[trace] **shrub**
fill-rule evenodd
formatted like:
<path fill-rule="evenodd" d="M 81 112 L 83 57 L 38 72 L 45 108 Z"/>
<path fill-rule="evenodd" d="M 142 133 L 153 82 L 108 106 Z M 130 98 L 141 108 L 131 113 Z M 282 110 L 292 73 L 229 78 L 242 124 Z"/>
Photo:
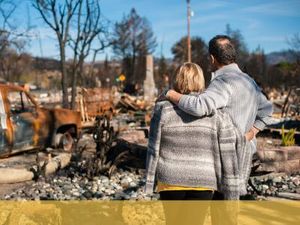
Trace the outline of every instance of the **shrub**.
<path fill-rule="evenodd" d="M 291 129 L 287 132 L 285 132 L 284 127 L 283 125 L 282 128 L 282 136 L 281 140 L 282 138 L 281 145 L 284 146 L 291 146 L 295 145 L 295 135 L 296 129 Z"/>

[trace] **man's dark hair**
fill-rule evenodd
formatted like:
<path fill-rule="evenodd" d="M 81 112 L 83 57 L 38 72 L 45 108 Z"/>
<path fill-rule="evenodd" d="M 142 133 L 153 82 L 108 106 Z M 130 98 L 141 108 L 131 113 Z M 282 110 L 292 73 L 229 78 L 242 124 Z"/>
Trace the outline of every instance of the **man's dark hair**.
<path fill-rule="evenodd" d="M 214 37 L 209 41 L 209 52 L 217 61 L 219 63 L 223 65 L 227 65 L 235 62 L 236 60 L 236 51 L 234 46 L 231 40 L 231 38 L 225 35 L 218 35 Z"/>

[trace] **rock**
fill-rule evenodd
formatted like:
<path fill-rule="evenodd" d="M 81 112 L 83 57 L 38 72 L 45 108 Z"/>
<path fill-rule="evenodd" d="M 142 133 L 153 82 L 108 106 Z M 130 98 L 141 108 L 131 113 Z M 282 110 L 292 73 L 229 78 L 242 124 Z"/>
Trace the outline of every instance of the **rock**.
<path fill-rule="evenodd" d="M 93 197 L 93 193 L 89 191 L 85 191 L 83 194 L 83 196 L 87 199 L 91 199 Z"/>
<path fill-rule="evenodd" d="M 262 191 L 267 191 L 265 190 L 269 189 L 269 186 L 267 185 L 262 185 Z"/>
<path fill-rule="evenodd" d="M 94 195 L 94 198 L 102 198 L 103 197 L 103 193 L 99 192 L 95 192 L 97 193 L 94 193 L 93 197 Z"/>
<path fill-rule="evenodd" d="M 300 186 L 300 179 L 297 177 L 293 178 L 292 177 L 292 182 L 295 184 L 293 185 Z"/>
<path fill-rule="evenodd" d="M 281 183 L 282 182 L 282 178 L 280 177 L 275 177 L 274 179 L 273 177 L 273 182 L 276 183 Z"/>
<path fill-rule="evenodd" d="M 72 195 L 78 197 L 80 196 L 80 193 L 78 191 L 74 191 L 73 193 L 72 191 Z"/>
<path fill-rule="evenodd" d="M 136 187 L 138 185 L 134 182 L 130 182 L 129 186 L 132 187 Z"/>
<path fill-rule="evenodd" d="M 292 183 L 289 183 L 288 186 L 289 189 L 292 190 L 297 187 L 296 186 L 296 185 Z"/>
<path fill-rule="evenodd" d="M 126 179 L 122 179 L 120 183 L 123 189 L 124 188 L 128 188 L 129 187 L 129 183 L 127 179 L 125 178 Z"/>
<path fill-rule="evenodd" d="M 130 198 L 130 196 L 129 195 L 124 193 L 125 192 L 119 192 L 121 193 L 116 193 L 114 199 L 117 200 L 129 200 Z"/>
<path fill-rule="evenodd" d="M 66 190 L 70 190 L 73 189 L 73 185 L 69 184 L 67 184 L 62 187 Z"/>
<path fill-rule="evenodd" d="M 130 177 L 128 177 L 126 178 L 129 183 L 133 181 L 134 180 Z"/>
<path fill-rule="evenodd" d="M 137 193 L 135 192 L 131 192 L 130 195 L 131 198 L 137 198 Z"/>

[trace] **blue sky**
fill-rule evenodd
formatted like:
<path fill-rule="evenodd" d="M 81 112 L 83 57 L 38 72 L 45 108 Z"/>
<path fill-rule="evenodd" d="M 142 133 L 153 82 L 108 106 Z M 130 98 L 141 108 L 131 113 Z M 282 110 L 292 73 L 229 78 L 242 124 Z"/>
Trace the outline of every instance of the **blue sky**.
<path fill-rule="evenodd" d="M 239 29 L 244 37 L 248 48 L 251 52 L 259 45 L 264 49 L 266 53 L 288 49 L 287 39 L 296 33 L 300 33 L 300 0 L 213 0 L 191 0 L 191 5 L 194 15 L 191 20 L 191 36 L 201 36 L 207 43 L 215 34 L 224 33 L 226 24 L 230 24 L 232 29 Z M 113 23 L 122 19 L 123 15 L 128 13 L 133 6 L 140 15 L 146 17 L 150 22 L 157 39 L 158 45 L 155 55 L 160 55 L 161 49 L 166 57 L 172 57 L 171 50 L 172 45 L 183 36 L 186 35 L 186 0 L 100 0 L 102 12 L 106 18 Z M 28 11 L 30 14 L 30 23 L 33 27 L 32 34 L 40 34 L 42 47 L 42 52 L 39 45 L 39 39 L 33 37 L 27 49 L 34 55 L 39 56 L 58 57 L 58 51 L 54 33 L 42 21 L 39 15 L 31 5 L 30 0 L 19 0 L 20 3 L 16 14 L 15 23 L 18 24 L 19 29 L 25 28 L 28 23 Z M 106 56 L 104 52 L 98 59 L 102 59 Z M 107 54 L 111 54 L 111 50 L 107 50 Z"/>

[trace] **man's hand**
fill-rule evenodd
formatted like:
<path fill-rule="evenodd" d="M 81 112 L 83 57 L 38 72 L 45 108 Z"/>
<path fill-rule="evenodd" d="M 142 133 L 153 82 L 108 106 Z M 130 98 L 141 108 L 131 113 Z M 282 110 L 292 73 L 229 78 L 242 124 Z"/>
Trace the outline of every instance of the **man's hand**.
<path fill-rule="evenodd" d="M 247 141 L 251 141 L 257 134 L 260 130 L 253 126 L 245 135 Z"/>

